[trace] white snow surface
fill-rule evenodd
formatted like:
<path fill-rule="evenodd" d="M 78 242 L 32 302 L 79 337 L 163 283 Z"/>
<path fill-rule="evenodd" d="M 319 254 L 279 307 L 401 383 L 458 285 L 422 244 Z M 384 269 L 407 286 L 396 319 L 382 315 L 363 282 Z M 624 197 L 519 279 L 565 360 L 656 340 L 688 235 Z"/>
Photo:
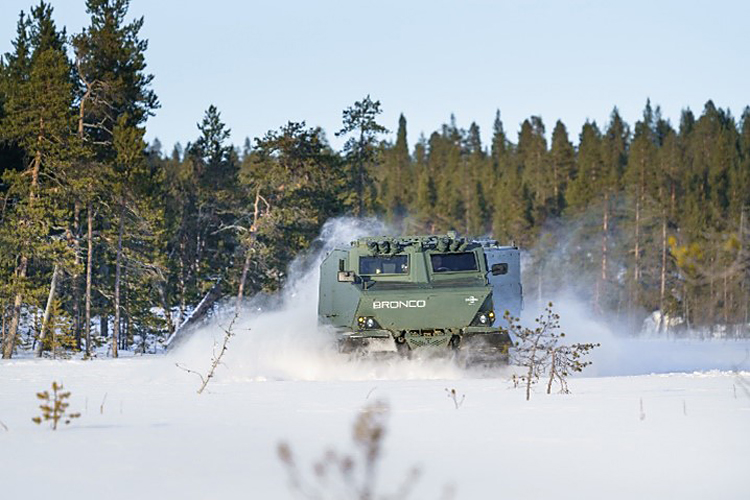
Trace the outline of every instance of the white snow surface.
<path fill-rule="evenodd" d="M 742 389 L 738 376 L 750 381 L 750 373 L 710 372 L 618 377 L 578 378 L 571 381 L 572 395 L 546 395 L 539 386 L 529 400 L 505 378 L 480 378 L 436 371 L 406 371 L 403 377 L 366 368 L 359 377 L 317 380 L 257 380 L 219 376 L 204 395 L 196 395 L 197 381 L 173 367 L 167 359 L 133 358 L 118 360 L 72 361 L 7 361 L 0 365 L 0 419 L 8 430 L 0 429 L 0 482 L 3 499 L 75 498 L 106 499 L 160 498 L 198 499 L 295 498 L 275 449 L 280 441 L 289 442 L 305 474 L 329 447 L 352 453 L 351 428 L 358 411 L 369 402 L 382 399 L 391 407 L 378 483 L 384 492 L 392 492 L 412 465 L 423 471 L 411 498 L 439 498 L 446 487 L 453 488 L 457 499 L 498 498 L 521 499 L 547 498 L 608 499 L 656 498 L 707 499 L 746 499 L 750 493 L 747 474 L 750 446 L 750 398 Z M 62 381 L 71 393 L 71 409 L 83 415 L 55 432 L 30 420 L 38 413 L 35 392 L 48 388 L 52 380 Z M 453 388 L 466 399 L 457 410 L 444 389 Z"/>
<path fill-rule="evenodd" d="M 413 465 L 422 472 L 409 498 L 504 499 L 706 499 L 750 499 L 750 378 L 747 341 L 636 340 L 619 337 L 615 324 L 590 319 L 573 299 L 556 303 L 570 341 L 601 342 L 584 374 L 570 379 L 571 394 L 545 394 L 544 383 L 535 387 L 530 400 L 510 381 L 511 367 L 494 371 L 462 370 L 446 359 L 349 359 L 331 349 L 329 332 L 316 328 L 317 265 L 326 249 L 361 235 L 386 230 L 375 223 L 348 220 L 325 226 L 318 253 L 292 268 L 290 284 L 277 302 L 252 300 L 236 322 L 228 353 L 205 394 L 198 395 L 199 377 L 176 368 L 175 363 L 205 373 L 211 361 L 212 349 L 231 320 L 230 309 L 176 350 L 165 355 L 87 361 L 18 359 L 0 361 L 0 499 L 74 498 L 79 499 L 298 499 L 276 450 L 281 441 L 289 443 L 304 476 L 315 483 L 312 467 L 329 448 L 353 454 L 352 425 L 363 406 L 380 400 L 390 407 L 378 476 L 378 496 L 393 493 Z M 81 417 L 55 431 L 30 419 L 39 414 L 36 392 L 49 389 L 52 381 L 62 382 L 71 393 L 70 411 L 81 411 Z M 455 389 L 463 403 L 457 410 L 445 389 Z M 333 487 L 320 498 L 353 498 L 333 495 Z"/>

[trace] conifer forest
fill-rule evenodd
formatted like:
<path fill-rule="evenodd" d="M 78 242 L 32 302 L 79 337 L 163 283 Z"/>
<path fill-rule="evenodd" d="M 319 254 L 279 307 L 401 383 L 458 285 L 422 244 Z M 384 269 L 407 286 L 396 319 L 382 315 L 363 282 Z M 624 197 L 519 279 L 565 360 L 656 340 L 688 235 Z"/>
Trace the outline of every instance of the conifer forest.
<path fill-rule="evenodd" d="M 56 22 L 53 6 L 42 1 L 19 15 L 11 50 L 0 59 L 0 322 L 3 359 L 22 351 L 91 353 L 104 345 L 114 357 L 119 351 L 152 352 L 197 310 L 219 301 L 239 301 L 260 292 L 273 293 L 284 284 L 289 263 L 312 245 L 325 221 L 340 216 L 380 218 L 402 234 L 435 234 L 453 230 L 468 236 L 490 236 L 504 243 L 515 242 L 524 253 L 524 291 L 527 302 L 570 292 L 585 297 L 593 314 L 612 315 L 637 335 L 645 319 L 658 311 L 660 333 L 677 336 L 698 331 L 729 338 L 747 336 L 750 306 L 750 106 L 738 116 L 708 100 L 701 110 L 684 109 L 677 124 L 663 117 L 658 103 L 645 101 L 641 118 L 626 124 L 614 103 L 607 123 L 586 122 L 580 130 L 569 130 L 562 119 L 553 124 L 531 115 L 520 124 L 505 124 L 498 109 L 489 143 L 483 143 L 478 125 L 461 126 L 451 116 L 428 135 L 407 138 L 407 115 L 395 123 L 384 123 L 376 90 L 342 110 L 339 130 L 324 130 L 299 122 L 269 123 L 267 134 L 250 140 L 233 136 L 214 105 L 196 118 L 195 135 L 169 148 L 144 140 L 149 118 L 160 111 L 148 65 L 148 41 L 140 34 L 144 19 L 129 11 L 129 0 L 86 0 L 90 24 L 79 33 L 70 33 Z M 341 150 L 333 149 L 327 138 L 335 134 L 344 141 Z"/>

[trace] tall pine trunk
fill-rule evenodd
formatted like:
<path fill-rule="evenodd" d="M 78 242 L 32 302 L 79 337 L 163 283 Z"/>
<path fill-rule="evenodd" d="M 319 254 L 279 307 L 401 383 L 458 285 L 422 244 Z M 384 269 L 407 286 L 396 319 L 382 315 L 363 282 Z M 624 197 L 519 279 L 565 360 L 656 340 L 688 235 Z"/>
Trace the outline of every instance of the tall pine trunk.
<path fill-rule="evenodd" d="M 18 287 L 14 300 L 11 323 L 3 345 L 3 351 L 2 355 L 3 359 L 10 359 L 13 355 L 20 319 L 23 300 L 22 284 L 27 274 L 29 258 L 24 252 L 20 259 L 20 263 L 17 269 L 17 280 L 16 284 Z M 34 206 L 36 191 L 38 184 L 39 173 L 41 166 L 41 151 L 37 149 L 34 159 L 31 174 L 32 179 L 29 194 L 29 211 L 31 212 Z M 40 132 L 37 138 L 37 143 L 41 145 L 43 138 L 44 122 L 40 118 Z M 23 223 L 29 224 L 28 219 Z"/>
<path fill-rule="evenodd" d="M 77 199 L 74 204 L 74 232 L 73 237 L 75 265 L 75 274 L 73 274 L 71 281 L 73 304 L 73 314 L 76 348 L 80 351 L 82 342 L 80 305 L 81 299 L 80 282 L 80 275 L 79 271 L 81 263 L 80 248 L 80 213 L 81 207 L 80 203 Z"/>
<path fill-rule="evenodd" d="M 633 271 L 634 289 L 634 306 L 637 302 L 638 294 L 638 282 L 640 278 L 640 234 L 641 202 L 640 197 L 637 197 L 635 211 L 634 246 L 633 252 L 634 254 L 634 267 Z"/>
<path fill-rule="evenodd" d="M 11 359 L 14 349 L 16 336 L 20 320 L 23 297 L 23 293 L 19 290 L 15 296 L 13 304 L 11 320 L 9 327 L 4 339 L 2 359 Z M 19 282 L 24 280 L 26 276 L 28 261 L 27 256 L 22 256 L 20 264 L 16 274 Z"/>
<path fill-rule="evenodd" d="M 0 314 L 2 318 L 2 323 L 0 327 L 0 347 L 4 342 L 6 332 L 7 310 L 7 305 L 3 302 L 1 307 L 0 305 Z"/>
<path fill-rule="evenodd" d="M 743 320 L 742 325 L 741 335 L 745 336 L 747 332 L 748 324 L 750 317 L 750 297 L 748 293 L 748 278 L 750 275 L 750 263 L 742 270 L 741 279 L 741 296 L 744 297 L 743 304 L 744 304 L 742 313 Z M 745 232 L 744 228 L 745 224 L 746 210 L 744 206 L 741 212 L 740 227 L 740 246 L 739 253 L 742 258 L 745 258 Z"/>
<path fill-rule="evenodd" d="M 240 281 L 238 289 L 236 304 L 236 310 L 238 314 L 242 303 L 242 302 L 246 280 L 249 269 L 251 262 L 251 252 L 249 247 L 245 253 L 245 258 L 244 262 Z"/>
<path fill-rule="evenodd" d="M 597 284 L 595 299 L 595 304 L 597 312 L 602 312 L 602 298 L 608 277 L 607 271 L 608 267 L 608 253 L 609 213 L 609 193 L 607 192 L 604 197 L 602 221 L 601 261 L 600 278 Z"/>
<path fill-rule="evenodd" d="M 463 196 L 465 232 L 466 235 L 471 235 L 472 231 L 471 196 L 471 173 L 468 166 L 468 162 L 465 158 L 462 160 L 463 170 Z"/>
<path fill-rule="evenodd" d="M 89 200 L 87 204 L 87 255 L 86 276 L 84 333 L 85 343 L 85 357 L 90 357 L 92 353 L 91 344 L 91 308 L 93 252 L 93 203 Z M 76 62 L 76 66 L 78 70 L 78 75 L 84 83 L 86 90 L 79 103 L 78 128 L 77 132 L 80 140 L 84 141 L 84 129 L 85 107 L 86 101 L 91 98 L 92 86 L 85 77 L 85 73 L 81 71 L 80 60 L 77 55 Z"/>
<path fill-rule="evenodd" d="M 178 327 L 182 325 L 185 320 L 186 310 L 186 270 L 185 259 L 187 258 L 186 251 L 185 236 L 182 236 L 180 242 L 180 252 L 179 265 L 180 269 L 179 274 L 179 287 L 180 301 L 179 310 Z"/>
<path fill-rule="evenodd" d="M 175 330 L 174 320 L 171 308 L 167 299 L 167 295 L 165 289 L 165 283 L 161 283 L 158 287 L 158 291 L 164 312 L 168 330 L 168 334 L 167 338 L 169 338 L 174 334 Z"/>
<path fill-rule="evenodd" d="M 122 269 L 122 243 L 124 227 L 124 202 L 121 198 L 119 210 L 119 223 L 116 262 L 116 270 L 114 296 L 114 325 L 112 343 L 112 357 L 118 357 L 118 343 L 120 339 L 120 290 Z"/>
<path fill-rule="evenodd" d="M 666 287 L 666 276 L 667 254 L 667 220 L 665 210 L 663 207 L 662 216 L 662 253 L 661 260 L 660 283 L 660 299 L 659 303 L 660 315 L 660 332 L 665 326 L 664 322 L 665 320 L 664 316 Z"/>
<path fill-rule="evenodd" d="M 46 332 L 49 326 L 49 323 L 58 281 L 60 273 L 59 265 L 56 263 L 53 270 L 48 297 L 42 322 L 41 329 L 35 352 L 36 357 L 41 358 L 44 348 L 44 343 Z M 53 355 L 54 353 L 54 342 L 53 344 Z"/>
<path fill-rule="evenodd" d="M 87 251 L 86 281 L 85 302 L 85 333 L 86 357 L 91 356 L 91 304 L 92 282 L 93 248 L 93 211 L 92 203 L 89 201 L 87 208 L 87 242 L 88 246 Z"/>

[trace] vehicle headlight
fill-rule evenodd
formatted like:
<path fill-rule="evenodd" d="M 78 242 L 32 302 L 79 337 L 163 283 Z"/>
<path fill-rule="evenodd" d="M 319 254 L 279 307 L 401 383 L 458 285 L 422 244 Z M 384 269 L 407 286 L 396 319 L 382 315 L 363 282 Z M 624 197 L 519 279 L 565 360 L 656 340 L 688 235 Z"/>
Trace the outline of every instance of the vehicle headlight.
<path fill-rule="evenodd" d="M 357 318 L 358 328 L 361 329 L 376 329 L 380 327 L 376 320 L 372 317 L 367 317 L 361 316 Z"/>
<path fill-rule="evenodd" d="M 471 325 L 478 326 L 482 326 L 486 327 L 492 325 L 495 319 L 495 315 L 493 311 L 479 311 L 474 318 Z"/>

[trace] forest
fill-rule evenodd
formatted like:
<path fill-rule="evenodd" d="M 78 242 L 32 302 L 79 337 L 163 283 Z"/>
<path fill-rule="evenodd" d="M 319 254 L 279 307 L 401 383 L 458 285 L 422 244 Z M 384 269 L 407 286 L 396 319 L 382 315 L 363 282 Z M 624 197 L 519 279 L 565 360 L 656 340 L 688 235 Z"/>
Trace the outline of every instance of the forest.
<path fill-rule="evenodd" d="M 483 144 L 477 124 L 460 127 L 452 117 L 428 136 L 408 139 L 406 116 L 394 124 L 380 123 L 381 103 L 369 94 L 342 111 L 341 129 L 328 132 L 301 122 L 270 124 L 266 135 L 235 145 L 218 109 L 211 105 L 197 121 L 196 135 L 168 151 L 157 140 L 145 143 L 146 123 L 161 107 L 146 63 L 148 42 L 139 34 L 145 19 L 131 16 L 128 0 L 86 0 L 90 24 L 79 33 L 70 34 L 55 23 L 53 6 L 43 1 L 19 15 L 11 51 L 0 57 L 0 309 L 3 359 L 23 351 L 93 354 L 104 345 L 115 358 L 120 350 L 153 353 L 202 301 L 237 300 L 282 287 L 290 261 L 311 246 L 325 221 L 337 216 L 378 217 L 403 233 L 440 233 L 451 230 L 517 244 L 525 253 L 524 290 L 528 301 L 569 293 L 584 297 L 594 314 L 614 317 L 636 334 L 646 317 L 659 310 L 659 331 L 683 336 L 695 330 L 723 337 L 747 336 L 750 310 L 750 268 L 748 226 L 750 199 L 750 106 L 737 118 L 709 100 L 698 115 L 685 108 L 677 125 L 662 117 L 659 106 L 646 101 L 640 120 L 628 125 L 614 106 L 607 123 L 586 122 L 580 131 L 569 131 L 559 119 L 549 133 L 538 115 L 524 120 L 517 133 L 507 131 L 497 110 L 490 144 Z M 329 144 L 326 133 L 333 133 L 346 141 L 339 152 Z"/>

